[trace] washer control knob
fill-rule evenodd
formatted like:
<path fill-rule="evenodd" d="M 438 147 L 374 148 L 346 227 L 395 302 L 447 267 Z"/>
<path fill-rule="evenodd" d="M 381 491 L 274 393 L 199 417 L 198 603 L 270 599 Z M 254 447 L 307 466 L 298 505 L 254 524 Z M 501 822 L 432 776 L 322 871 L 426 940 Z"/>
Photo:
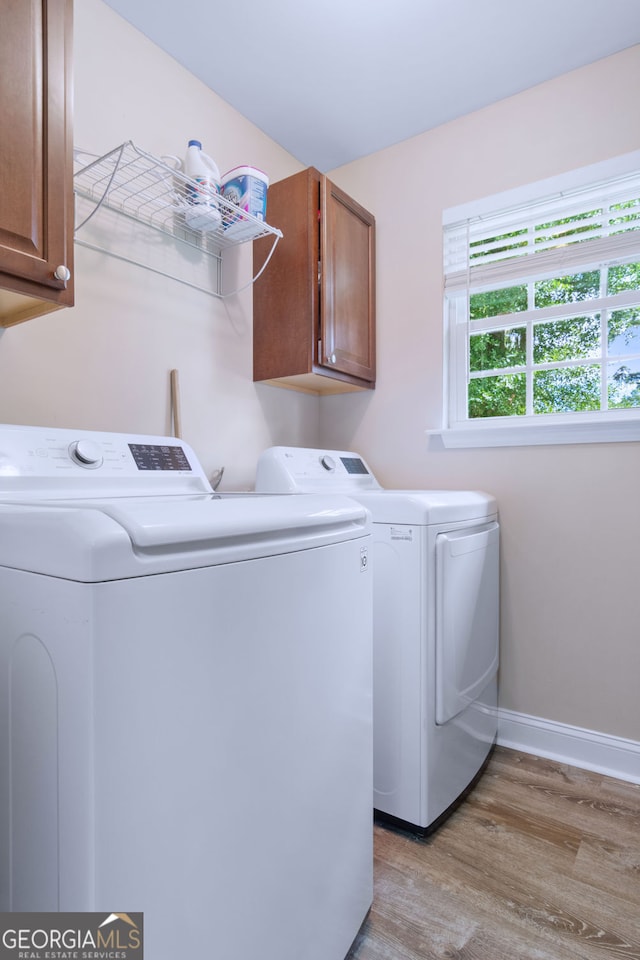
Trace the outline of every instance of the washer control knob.
<path fill-rule="evenodd" d="M 77 463 L 86 467 L 99 467 L 103 461 L 102 451 L 100 445 L 91 440 L 79 440 L 74 442 L 70 445 L 69 452 L 72 459 Z"/>
<path fill-rule="evenodd" d="M 327 455 L 323 455 L 320 459 L 321 464 L 327 471 L 331 471 L 335 470 L 336 464 L 334 460 L 331 456 Z"/>

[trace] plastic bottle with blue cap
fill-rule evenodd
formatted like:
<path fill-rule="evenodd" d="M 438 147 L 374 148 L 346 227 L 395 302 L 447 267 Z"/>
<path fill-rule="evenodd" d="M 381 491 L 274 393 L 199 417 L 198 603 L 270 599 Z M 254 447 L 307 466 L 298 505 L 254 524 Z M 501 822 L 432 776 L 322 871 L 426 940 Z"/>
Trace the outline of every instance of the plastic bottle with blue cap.
<path fill-rule="evenodd" d="M 188 142 L 187 152 L 182 165 L 182 172 L 192 182 L 186 185 L 185 196 L 187 203 L 185 210 L 185 222 L 191 229 L 206 231 L 218 229 L 222 220 L 217 197 L 220 192 L 220 176 L 218 168 L 213 159 L 202 151 L 202 145 L 200 141 L 193 139 Z"/>

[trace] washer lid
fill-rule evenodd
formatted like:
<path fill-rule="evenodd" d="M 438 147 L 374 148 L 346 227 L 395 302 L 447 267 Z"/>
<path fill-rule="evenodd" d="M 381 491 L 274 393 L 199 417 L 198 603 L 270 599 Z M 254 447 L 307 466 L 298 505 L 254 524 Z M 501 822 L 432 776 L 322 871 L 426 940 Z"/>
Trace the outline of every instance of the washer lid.
<path fill-rule="evenodd" d="M 264 497 L 249 495 L 242 497 L 175 497 L 21 503 L 0 503 L 0 565 L 78 581 L 93 582 L 170 572 L 270 556 L 362 537 L 371 532 L 369 513 L 353 500 L 336 496 Z"/>

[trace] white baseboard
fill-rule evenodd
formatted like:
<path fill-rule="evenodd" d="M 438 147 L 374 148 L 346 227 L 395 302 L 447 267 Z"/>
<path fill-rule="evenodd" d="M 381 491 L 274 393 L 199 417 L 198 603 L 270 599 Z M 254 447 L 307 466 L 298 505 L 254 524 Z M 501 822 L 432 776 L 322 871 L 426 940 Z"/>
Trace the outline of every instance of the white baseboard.
<path fill-rule="evenodd" d="M 579 767 L 640 785 L 640 743 L 634 741 L 506 710 L 498 709 L 498 744 L 513 749 Z"/>

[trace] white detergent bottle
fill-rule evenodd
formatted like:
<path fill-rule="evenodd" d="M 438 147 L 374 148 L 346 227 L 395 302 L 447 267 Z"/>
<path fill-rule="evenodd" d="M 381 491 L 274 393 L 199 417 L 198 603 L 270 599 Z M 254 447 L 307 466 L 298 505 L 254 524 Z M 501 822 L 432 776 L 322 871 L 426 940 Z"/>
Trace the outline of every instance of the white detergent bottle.
<path fill-rule="evenodd" d="M 217 230 L 221 224 L 221 216 L 217 198 L 220 192 L 220 176 L 218 168 L 213 159 L 203 152 L 201 142 L 197 140 L 189 140 L 187 152 L 182 165 L 182 171 L 192 182 L 185 186 L 186 195 L 185 222 L 191 229 L 205 231 Z"/>

